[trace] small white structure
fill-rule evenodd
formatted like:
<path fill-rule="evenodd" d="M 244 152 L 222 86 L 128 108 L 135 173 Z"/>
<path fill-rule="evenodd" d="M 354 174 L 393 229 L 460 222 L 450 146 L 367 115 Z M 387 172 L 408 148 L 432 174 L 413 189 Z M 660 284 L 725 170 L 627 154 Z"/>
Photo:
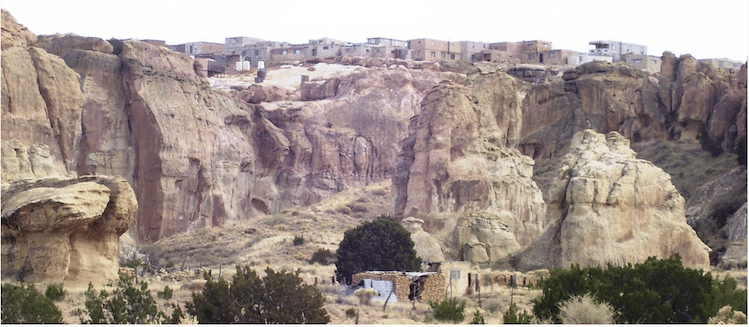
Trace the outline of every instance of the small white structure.
<path fill-rule="evenodd" d="M 376 290 L 379 294 L 372 297 L 372 300 L 376 300 L 389 303 L 394 303 L 398 302 L 397 296 L 394 291 L 393 281 L 387 281 L 368 279 L 363 279 L 363 288 L 370 288 Z"/>

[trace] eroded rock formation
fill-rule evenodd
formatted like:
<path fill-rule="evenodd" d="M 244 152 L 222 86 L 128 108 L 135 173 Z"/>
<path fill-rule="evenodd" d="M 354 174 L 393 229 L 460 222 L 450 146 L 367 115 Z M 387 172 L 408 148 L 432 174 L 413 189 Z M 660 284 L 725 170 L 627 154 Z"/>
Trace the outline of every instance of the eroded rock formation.
<path fill-rule="evenodd" d="M 667 52 L 662 55 L 661 75 L 653 75 L 626 65 L 601 62 L 587 63 L 564 73 L 561 81 L 536 86 L 529 90 L 523 104 L 522 139 L 519 147 L 523 153 L 537 159 L 552 157 L 562 154 L 573 134 L 588 128 L 604 133 L 616 131 L 634 142 L 658 139 L 663 140 L 699 140 L 705 148 L 716 154 L 724 152 L 738 153 L 741 164 L 746 164 L 746 68 L 733 72 L 702 63 L 687 54 L 677 59 L 672 53 Z"/>
<path fill-rule="evenodd" d="M 408 216 L 446 221 L 442 239 L 449 251 L 444 254 L 464 259 L 463 246 L 474 241 L 468 234 L 473 234 L 482 245 L 487 258 L 497 259 L 500 255 L 491 251 L 498 249 L 496 239 L 505 239 L 507 230 L 518 246 L 527 246 L 546 226 L 545 214 L 546 208 L 539 190 L 531 179 L 533 160 L 510 147 L 518 140 L 520 126 L 516 125 L 520 110 L 514 79 L 503 72 L 488 72 L 474 75 L 463 85 L 446 80 L 430 91 L 421 102 L 421 113 L 412 120 L 412 133 L 403 141 L 402 160 L 393 179 L 396 190 L 395 215 L 399 217 Z M 466 231 L 479 230 L 478 234 L 458 232 L 456 237 L 452 229 L 457 224 L 464 224 Z M 471 226 L 485 224 L 496 227 L 486 231 Z M 510 250 L 501 250 L 502 256 Z M 511 214 L 500 215 L 503 210 Z M 476 212 L 486 212 L 477 216 Z"/>
<path fill-rule="evenodd" d="M 65 281 L 102 284 L 118 279 L 120 249 L 119 236 L 126 232 L 133 223 L 138 206 L 135 195 L 128 182 L 121 178 L 98 176 L 88 176 L 77 178 L 62 178 L 28 179 L 2 185 L 2 275 L 29 282 L 60 282 Z"/>
<path fill-rule="evenodd" d="M 550 189 L 549 218 L 554 220 L 543 234 L 521 253 L 514 258 L 514 265 L 520 269 L 567 267 L 573 263 L 588 266 L 612 264 L 617 265 L 642 262 L 651 256 L 667 258 L 678 252 L 685 266 L 703 269 L 708 268 L 710 248 L 701 241 L 694 230 L 687 224 L 684 212 L 684 201 L 670 181 L 670 176 L 649 162 L 635 159 L 635 153 L 629 147 L 629 141 L 616 131 L 605 135 L 590 130 L 585 130 L 575 134 L 556 180 Z"/>

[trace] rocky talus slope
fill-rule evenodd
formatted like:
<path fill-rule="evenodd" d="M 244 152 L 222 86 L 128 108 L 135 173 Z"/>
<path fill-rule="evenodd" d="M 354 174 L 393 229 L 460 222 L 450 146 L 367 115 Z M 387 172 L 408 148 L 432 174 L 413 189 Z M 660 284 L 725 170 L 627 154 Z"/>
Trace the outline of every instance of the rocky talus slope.
<path fill-rule="evenodd" d="M 558 175 L 550 190 L 549 217 L 552 221 L 543 234 L 512 260 L 518 269 L 533 269 L 541 267 L 566 267 L 572 264 L 591 266 L 611 264 L 617 265 L 642 262 L 651 256 L 667 258 L 676 253 L 680 255 L 685 266 L 706 269 L 709 265 L 710 248 L 702 242 L 695 232 L 687 223 L 684 211 L 684 200 L 670 182 L 670 176 L 650 162 L 636 159 L 628 140 L 615 131 L 605 135 L 590 130 L 585 130 L 575 134 Z"/>

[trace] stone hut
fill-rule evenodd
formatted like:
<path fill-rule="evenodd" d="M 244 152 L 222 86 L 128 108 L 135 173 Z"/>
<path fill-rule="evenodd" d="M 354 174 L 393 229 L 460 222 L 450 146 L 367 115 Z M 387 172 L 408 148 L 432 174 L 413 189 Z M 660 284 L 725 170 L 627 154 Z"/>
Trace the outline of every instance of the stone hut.
<path fill-rule="evenodd" d="M 353 275 L 352 280 L 354 284 L 361 284 L 366 279 L 393 282 L 394 294 L 399 301 L 403 301 L 416 299 L 422 302 L 427 302 L 431 301 L 440 302 L 446 299 L 446 291 L 445 277 L 439 272 L 407 272 L 391 271 L 387 272 L 379 271 L 370 271 L 359 273 Z M 367 287 L 366 284 L 361 286 Z"/>

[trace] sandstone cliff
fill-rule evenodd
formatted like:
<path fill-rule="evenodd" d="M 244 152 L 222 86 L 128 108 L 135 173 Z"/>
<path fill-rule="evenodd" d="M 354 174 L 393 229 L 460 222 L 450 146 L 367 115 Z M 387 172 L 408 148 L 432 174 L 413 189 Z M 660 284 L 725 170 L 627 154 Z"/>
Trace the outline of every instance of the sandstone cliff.
<path fill-rule="evenodd" d="M 522 140 L 519 147 L 523 153 L 537 159 L 562 155 L 574 133 L 588 128 L 605 133 L 615 130 L 633 142 L 651 140 L 698 140 L 715 155 L 724 152 L 738 153 L 740 163 L 746 164 L 746 67 L 734 73 L 698 61 L 687 54 L 677 59 L 673 54 L 667 52 L 662 55 L 662 66 L 660 75 L 652 75 L 627 65 L 596 62 L 585 64 L 564 73 L 562 80 L 530 88 L 523 102 Z"/>
<path fill-rule="evenodd" d="M 125 179 L 100 176 L 88 176 L 74 179 L 62 178 L 28 179 L 9 184 L 3 184 L 2 197 L 2 275 L 30 282 L 57 282 L 68 281 L 84 284 L 91 282 L 101 285 L 118 278 L 120 249 L 119 236 L 126 232 L 132 225 L 138 206 L 134 193 Z"/>
<path fill-rule="evenodd" d="M 487 72 L 474 75 L 463 85 L 448 81 L 443 82 L 428 93 L 422 101 L 420 114 L 412 120 L 412 133 L 403 142 L 402 159 L 393 178 L 393 184 L 396 190 L 395 217 L 411 216 L 427 220 L 436 218 L 445 227 L 440 231 L 430 231 L 440 236 L 446 247 L 446 256 L 462 260 L 467 257 L 462 249 L 466 243 L 474 247 L 480 243 L 481 249 L 470 250 L 477 255 L 467 255 L 478 261 L 493 260 L 529 244 L 546 226 L 545 214 L 546 208 L 539 190 L 531 179 L 533 160 L 511 148 L 520 135 L 517 120 L 520 110 L 514 79 L 502 72 Z M 496 246 L 508 239 L 519 245 L 501 250 Z M 496 226 L 489 233 L 478 227 L 470 227 L 477 224 Z M 457 224 L 465 225 L 465 228 L 456 228 Z M 503 210 L 511 214 L 500 215 Z"/>
<path fill-rule="evenodd" d="M 192 229 L 221 225 L 230 220 L 240 220 L 277 212 L 282 209 L 315 203 L 345 189 L 360 187 L 371 182 L 390 178 L 397 163 L 398 141 L 406 136 L 409 118 L 418 112 L 420 98 L 443 78 L 460 79 L 460 75 L 431 71 L 410 71 L 400 66 L 385 67 L 384 63 L 346 75 L 309 83 L 296 92 L 281 88 L 255 85 L 236 94 L 238 98 L 213 89 L 208 81 L 195 72 L 194 60 L 187 56 L 133 40 L 108 42 L 100 39 L 68 35 L 35 36 L 13 21 L 4 19 L 4 36 L 3 67 L 2 180 L 7 183 L 21 178 L 61 175 L 122 175 L 132 186 L 140 202 L 133 234 L 138 241 L 152 241 Z M 294 105 L 281 106 L 290 100 Z"/>
<path fill-rule="evenodd" d="M 684 200 L 670 182 L 670 176 L 649 162 L 635 159 L 635 153 L 629 147 L 629 141 L 616 131 L 605 135 L 590 130 L 585 130 L 575 134 L 556 180 L 550 189 L 549 218 L 553 220 L 549 227 L 527 248 L 514 259 L 514 265 L 520 269 L 566 267 L 573 263 L 588 266 L 611 264 L 639 263 L 651 256 L 666 258 L 679 253 L 685 266 L 703 269 L 709 267 L 709 249 L 687 223 L 684 213 Z"/>

